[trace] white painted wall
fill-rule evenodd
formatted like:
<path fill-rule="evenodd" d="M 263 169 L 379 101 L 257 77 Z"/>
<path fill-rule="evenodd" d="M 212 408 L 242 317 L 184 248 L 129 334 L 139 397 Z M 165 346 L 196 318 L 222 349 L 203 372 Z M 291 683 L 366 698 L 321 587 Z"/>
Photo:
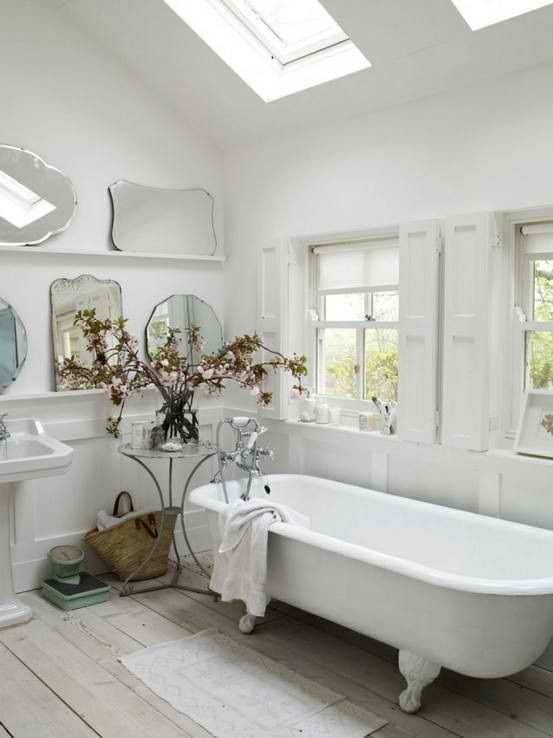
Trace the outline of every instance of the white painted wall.
<path fill-rule="evenodd" d="M 226 247 L 228 256 L 226 310 L 228 331 L 236 333 L 255 329 L 255 255 L 258 244 L 276 237 L 300 237 L 362 230 L 461 213 L 514 209 L 552 203 L 553 139 L 553 65 L 547 65 L 473 87 L 452 92 L 354 120 L 340 127 L 327 128 L 231 151 L 226 158 Z M 530 461 L 385 440 L 369 435 L 310 429 L 272 422 L 270 438 L 279 451 L 275 469 L 293 469 L 451 506 L 482 512 L 553 529 L 553 463 Z M 553 648 L 544 663 L 553 669 Z"/>
<path fill-rule="evenodd" d="M 107 185 L 120 178 L 162 187 L 205 187 L 215 198 L 217 235 L 222 246 L 223 222 L 222 155 L 212 143 L 190 128 L 154 93 L 132 76 L 108 51 L 100 47 L 49 0 L 0 0 L 0 67 L 3 71 L 0 110 L 0 142 L 29 148 L 69 175 L 77 192 L 80 207 L 70 229 L 38 248 L 107 251 L 110 245 L 111 208 Z M 136 494 L 138 503 L 148 504 L 156 499 L 151 485 L 140 469 L 117 455 L 117 443 L 104 435 L 104 420 L 110 408 L 101 395 L 19 400 L 15 398 L 53 390 L 48 288 L 53 279 L 87 273 L 121 282 L 124 307 L 131 332 L 141 336 L 152 307 L 171 293 L 192 293 L 212 304 L 222 321 L 224 316 L 223 271 L 222 264 L 194 262 L 162 262 L 76 255 L 37 255 L 29 249 L 18 253 L 0 253 L 0 297 L 13 304 L 26 325 L 29 341 L 28 360 L 18 380 L 0 399 L 0 407 L 13 417 L 33 415 L 43 421 L 47 430 L 71 444 L 75 450 L 73 467 L 66 476 L 30 482 L 16 502 L 13 534 L 16 587 L 20 590 L 38 585 L 46 570 L 45 557 L 48 548 L 65 541 L 79 542 L 82 532 L 94 524 L 97 509 L 110 506 L 118 490 L 128 487 Z M 215 406 L 202 412 L 203 434 L 208 437 L 221 411 Z M 152 397 L 146 403 L 128 409 L 136 418 L 156 408 Z M 177 476 L 179 489 L 185 469 L 184 463 Z M 196 544 L 203 547 L 200 531 Z M 164 245 L 152 244 L 153 252 Z"/>

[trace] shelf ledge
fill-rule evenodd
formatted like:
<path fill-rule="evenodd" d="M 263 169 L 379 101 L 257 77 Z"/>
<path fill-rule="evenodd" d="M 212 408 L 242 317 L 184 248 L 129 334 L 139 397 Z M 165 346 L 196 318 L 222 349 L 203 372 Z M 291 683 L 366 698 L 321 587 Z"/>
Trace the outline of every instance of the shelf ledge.
<path fill-rule="evenodd" d="M 129 252 L 114 250 L 97 251 L 93 250 L 69 250 L 56 248 L 31 246 L 16 246 L 0 245 L 0 253 L 36 254 L 54 256 L 59 256 L 103 258 L 111 258 L 127 260 L 140 259 L 167 261 L 217 262 L 221 263 L 225 261 L 225 256 L 221 255 L 204 255 L 172 254 Z"/>

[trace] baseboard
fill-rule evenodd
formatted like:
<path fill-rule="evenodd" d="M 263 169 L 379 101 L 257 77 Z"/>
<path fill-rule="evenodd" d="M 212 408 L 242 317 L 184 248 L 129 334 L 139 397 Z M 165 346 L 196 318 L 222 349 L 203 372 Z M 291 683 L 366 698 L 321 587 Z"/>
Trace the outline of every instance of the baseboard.
<path fill-rule="evenodd" d="M 43 580 L 49 575 L 47 554 L 36 559 L 13 563 L 13 575 L 15 592 L 19 593 L 40 588 Z M 211 549 L 211 537 L 204 515 L 200 512 L 186 513 L 187 534 L 194 552 L 205 551 Z M 89 548 L 85 547 L 85 558 L 83 562 L 82 569 L 94 574 L 106 573 L 106 564 L 99 559 Z M 85 531 L 49 539 L 47 549 L 64 544 L 83 546 L 82 538 Z M 175 537 L 180 555 L 187 555 L 187 549 L 179 522 L 178 527 L 175 531 Z"/>

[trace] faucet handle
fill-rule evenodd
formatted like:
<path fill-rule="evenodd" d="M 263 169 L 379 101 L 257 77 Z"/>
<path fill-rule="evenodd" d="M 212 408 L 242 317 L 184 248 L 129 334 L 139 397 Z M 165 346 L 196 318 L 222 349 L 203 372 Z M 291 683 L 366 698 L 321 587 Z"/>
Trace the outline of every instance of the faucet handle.
<path fill-rule="evenodd" d="M 261 456 L 265 457 L 271 460 L 274 458 L 275 453 L 274 449 L 270 448 L 258 448 L 258 455 Z"/>

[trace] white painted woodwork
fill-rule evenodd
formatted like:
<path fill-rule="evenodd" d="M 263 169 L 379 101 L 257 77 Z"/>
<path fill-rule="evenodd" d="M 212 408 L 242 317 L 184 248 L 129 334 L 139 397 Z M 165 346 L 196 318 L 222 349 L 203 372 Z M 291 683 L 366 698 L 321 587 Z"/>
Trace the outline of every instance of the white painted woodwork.
<path fill-rule="evenodd" d="M 260 247 L 258 253 L 257 312 L 257 332 L 267 348 L 286 355 L 288 346 L 289 326 L 288 322 L 290 270 L 289 241 L 275 239 Z M 264 391 L 273 392 L 271 405 L 261 410 L 262 416 L 276 419 L 284 419 L 288 417 L 289 392 L 290 380 L 281 372 L 274 373 L 269 370 L 269 375 L 263 386 Z M 261 350 L 261 361 L 270 361 L 273 356 L 270 351 Z"/>
<path fill-rule="evenodd" d="M 495 222 L 492 214 L 482 214 L 452 216 L 446 219 L 445 238 L 445 251 L 443 359 L 442 429 L 441 438 L 443 445 L 480 451 L 488 449 L 489 423 L 489 347 L 490 325 L 490 250 L 495 231 Z"/>
<path fill-rule="evenodd" d="M 157 504 L 159 498 L 149 478 L 139 465 L 118 453 L 117 445 L 130 439 L 130 425 L 132 421 L 151 418 L 157 405 L 156 392 L 147 392 L 142 400 L 130 400 L 122 428 L 123 438 L 118 442 L 105 433 L 105 422 L 111 406 L 103 395 L 76 392 L 58 398 L 46 395 L 35 400 L 31 397 L 21 400 L 11 399 L 7 396 L 0 400 L 0 406 L 8 412 L 11 418 L 35 416 L 42 422 L 46 433 L 70 445 L 74 450 L 72 465 L 66 475 L 23 482 L 16 496 L 11 527 L 14 591 L 19 592 L 40 586 L 48 571 L 46 555 L 49 549 L 60 544 L 82 545 L 82 535 L 95 525 L 97 511 L 103 508 L 111 511 L 115 497 L 120 490 L 129 489 L 137 507 Z M 205 550 L 210 544 L 203 514 L 187 509 L 186 513 L 187 527 L 194 549 Z M 222 416 L 222 408 L 215 404 L 201 405 L 199 413 L 201 436 L 207 440 L 214 439 L 214 427 Z M 174 500 L 179 504 L 187 473 L 193 468 L 194 460 L 184 460 L 174 465 Z M 164 460 L 151 461 L 151 468 L 158 474 L 163 490 L 167 491 L 168 462 Z M 85 567 L 92 572 L 105 571 L 105 567 L 88 549 Z M 209 461 L 197 474 L 197 484 L 210 479 L 214 469 Z M 178 549 L 185 550 L 180 526 L 176 531 Z"/>
<path fill-rule="evenodd" d="M 400 437 L 405 440 L 428 444 L 434 443 L 436 438 L 437 418 L 438 328 L 439 268 L 440 235 L 438 220 L 404 224 L 400 228 L 400 261 L 399 354 L 398 423 Z"/>

